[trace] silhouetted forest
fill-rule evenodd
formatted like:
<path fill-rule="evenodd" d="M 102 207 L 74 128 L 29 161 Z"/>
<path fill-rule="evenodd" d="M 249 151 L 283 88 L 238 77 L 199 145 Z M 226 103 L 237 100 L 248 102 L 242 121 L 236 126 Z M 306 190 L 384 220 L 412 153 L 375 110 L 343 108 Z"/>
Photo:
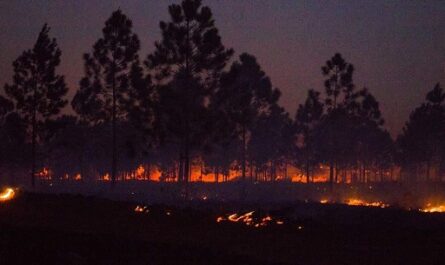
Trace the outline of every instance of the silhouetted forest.
<path fill-rule="evenodd" d="M 38 180 L 109 181 L 114 185 L 117 181 L 132 180 L 147 180 L 188 182 L 211 179 L 216 182 L 233 180 L 252 181 L 297 181 L 308 182 L 327 181 L 333 183 L 416 181 L 443 181 L 445 173 L 445 93 L 439 84 L 424 84 L 433 88 L 425 97 L 425 102 L 413 110 L 400 135 L 394 140 L 385 128 L 378 100 L 372 95 L 372 88 L 359 87 L 354 84 L 354 66 L 339 53 L 335 54 L 324 63 L 320 62 L 320 79 L 324 80 L 324 87 L 310 89 L 295 113 L 288 113 L 279 103 L 281 92 L 274 86 L 253 54 L 242 53 L 236 58 L 233 49 L 225 47 L 209 7 L 203 6 L 199 0 L 186 0 L 168 7 L 169 21 L 160 21 L 161 39 L 156 41 L 154 50 L 146 56 L 140 54 L 141 43 L 132 26 L 132 21 L 120 10 L 114 11 L 102 27 L 102 35 L 84 55 L 84 76 L 80 81 L 72 100 L 67 97 L 68 88 L 61 73 L 57 71 L 62 53 L 55 39 L 50 36 L 50 26 L 44 24 L 33 47 L 22 53 L 13 63 L 14 76 L 0 94 L 0 159 L 1 177 L 11 181 L 30 178 L 32 187 Z M 69 104 L 75 112 L 66 111 Z"/>

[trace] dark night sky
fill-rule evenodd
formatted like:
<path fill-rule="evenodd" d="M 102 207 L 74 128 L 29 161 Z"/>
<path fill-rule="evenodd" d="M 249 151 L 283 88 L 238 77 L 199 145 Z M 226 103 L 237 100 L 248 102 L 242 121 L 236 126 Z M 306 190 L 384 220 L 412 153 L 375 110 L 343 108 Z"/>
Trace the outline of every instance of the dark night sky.
<path fill-rule="evenodd" d="M 445 80 L 445 1 L 378 1 L 372 0 L 314 1 L 276 0 L 272 1 L 234 0 L 214 1 L 204 0 L 204 4 L 210 6 L 214 13 L 216 24 L 220 30 L 225 46 L 234 48 L 237 53 L 248 52 L 256 56 L 276 87 L 283 91 L 281 102 L 293 115 L 297 105 L 304 100 L 308 88 L 322 89 L 321 65 L 337 51 L 356 66 L 355 82 L 358 87 L 367 86 L 380 101 L 387 127 L 394 135 L 399 133 L 411 110 L 423 101 L 425 93 L 433 87 L 436 82 Z M 119 7 L 133 20 L 135 32 L 139 35 L 143 46 L 141 58 L 153 50 L 153 42 L 160 39 L 159 21 L 168 19 L 167 6 L 174 1 L 110 1 L 106 0 L 48 1 L 15 0 L 0 2 L 0 84 L 10 81 L 12 74 L 11 63 L 24 49 L 31 48 L 43 23 L 48 22 L 52 28 L 51 35 L 57 38 L 62 51 L 62 64 L 59 71 L 66 75 L 72 97 L 83 71 L 82 54 L 91 50 L 91 46 L 99 37 L 105 20 L 110 16 L 111 12 Z"/>

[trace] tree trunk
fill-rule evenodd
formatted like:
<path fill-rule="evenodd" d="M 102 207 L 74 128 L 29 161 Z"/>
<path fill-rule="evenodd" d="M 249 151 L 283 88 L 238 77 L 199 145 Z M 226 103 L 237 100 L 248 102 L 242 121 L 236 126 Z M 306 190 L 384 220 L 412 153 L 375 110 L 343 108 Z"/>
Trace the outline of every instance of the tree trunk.
<path fill-rule="evenodd" d="M 183 159 L 182 150 L 180 150 L 179 162 L 178 169 L 178 182 L 183 182 L 183 175 L 184 177 L 183 171 L 184 167 L 183 169 Z"/>
<path fill-rule="evenodd" d="M 337 163 L 335 163 L 335 178 L 334 182 L 337 183 L 338 183 L 338 172 L 339 172 Z"/>
<path fill-rule="evenodd" d="M 330 162 L 329 167 L 329 178 L 330 190 L 333 191 L 334 175 L 334 164 L 331 160 Z"/>
<path fill-rule="evenodd" d="M 189 182 L 190 178 L 190 165 L 189 148 L 188 143 L 186 143 L 186 145 L 184 155 L 184 180 L 186 184 Z"/>
<path fill-rule="evenodd" d="M 35 181 L 36 163 L 36 131 L 35 133 L 36 127 L 36 116 L 35 112 L 34 112 L 32 120 L 32 155 L 31 160 L 32 158 L 31 165 L 31 180 L 32 188 L 35 188 Z"/>
<path fill-rule="evenodd" d="M 116 180 L 117 159 L 116 140 L 116 92 L 115 71 L 115 63 L 113 60 L 113 67 L 112 94 L 112 101 L 113 99 L 112 108 L 112 164 L 111 173 L 112 187 L 114 187 Z"/>
<path fill-rule="evenodd" d="M 366 183 L 367 182 L 366 173 L 366 168 L 365 164 L 363 164 L 362 169 L 362 183 Z"/>
<path fill-rule="evenodd" d="M 254 181 L 253 168 L 253 163 L 250 159 L 249 163 L 250 169 L 250 177 L 251 181 Z"/>
<path fill-rule="evenodd" d="M 36 88 L 34 87 L 33 101 L 33 105 L 32 124 L 32 138 L 31 163 L 31 182 L 32 188 L 35 188 L 35 183 L 36 163 L 36 123 L 37 125 L 36 116 L 37 109 L 36 98 Z"/>
<path fill-rule="evenodd" d="M 151 166 L 150 161 L 148 164 L 147 162 L 147 167 L 146 176 L 147 180 L 151 180 Z"/>
<path fill-rule="evenodd" d="M 246 177 L 246 130 L 244 125 L 243 124 L 242 133 L 242 180 L 244 181 Z"/>
<path fill-rule="evenodd" d="M 288 177 L 288 166 L 286 161 L 283 163 L 285 163 L 284 166 L 284 179 L 286 179 L 287 181 Z"/>

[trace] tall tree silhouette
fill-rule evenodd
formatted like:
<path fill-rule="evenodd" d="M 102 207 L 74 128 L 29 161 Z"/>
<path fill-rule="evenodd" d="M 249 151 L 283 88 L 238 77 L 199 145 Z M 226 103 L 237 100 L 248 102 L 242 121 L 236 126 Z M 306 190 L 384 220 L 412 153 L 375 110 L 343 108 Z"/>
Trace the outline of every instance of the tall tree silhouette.
<path fill-rule="evenodd" d="M 260 114 L 251 131 L 250 140 L 248 146 L 248 150 L 251 161 L 253 161 L 257 169 L 262 169 L 266 180 L 268 174 L 269 176 L 269 180 L 274 181 L 277 177 L 277 168 L 284 165 L 285 161 L 289 159 L 292 149 L 294 137 L 292 122 L 287 112 L 277 104 L 273 104 L 268 111 Z M 265 171 L 268 169 L 269 174 Z"/>
<path fill-rule="evenodd" d="M 349 161 L 353 164 L 356 163 L 361 169 L 360 174 L 362 181 L 366 181 L 368 167 L 375 165 L 383 165 L 382 161 L 376 160 L 385 157 L 386 161 L 390 165 L 391 159 L 392 140 L 387 132 L 381 127 L 384 123 L 379 107 L 379 103 L 371 93 L 365 88 L 357 93 L 356 101 L 354 101 L 354 107 L 351 111 L 352 118 L 354 123 L 353 128 L 354 131 L 352 137 L 354 141 L 354 146 L 350 149 L 353 150 L 352 157 L 353 161 Z"/>
<path fill-rule="evenodd" d="M 445 94 L 438 83 L 434 88 L 427 93 L 425 102 L 411 113 L 409 120 L 405 125 L 402 133 L 398 138 L 398 146 L 401 153 L 401 160 L 402 168 L 406 170 L 410 176 L 412 180 L 417 180 L 418 173 L 422 171 L 421 168 L 426 168 L 423 171 L 427 180 L 430 180 L 431 174 L 431 168 L 434 161 L 438 162 L 435 164 L 442 164 L 445 158 Z"/>
<path fill-rule="evenodd" d="M 0 148 L 0 168 L 6 161 L 8 156 L 12 155 L 8 154 L 9 148 L 7 148 L 8 146 L 8 139 L 10 135 L 7 134 L 7 129 L 5 128 L 7 125 L 8 114 L 12 111 L 14 107 L 13 102 L 6 98 L 0 95 L 0 143 L 2 144 L 2 148 Z"/>
<path fill-rule="evenodd" d="M 13 102 L 5 97 L 0 95 L 0 124 L 2 124 L 8 113 L 13 110 L 14 106 Z"/>
<path fill-rule="evenodd" d="M 110 18 L 105 22 L 105 26 L 102 31 L 103 36 L 94 44 L 92 54 L 84 54 L 85 68 L 85 76 L 80 82 L 80 88 L 73 99 L 72 104 L 73 108 L 81 117 L 85 121 L 92 123 L 107 123 L 111 121 L 112 141 L 111 179 L 114 186 L 116 180 L 118 156 L 117 143 L 117 123 L 127 117 L 129 112 L 128 105 L 132 82 L 130 77 L 132 69 L 138 69 L 134 66 L 139 64 L 138 55 L 140 44 L 138 37 L 132 30 L 132 22 L 120 9 L 113 12 Z"/>
<path fill-rule="evenodd" d="M 326 79 L 324 83 L 326 95 L 326 105 L 328 106 L 328 110 L 333 110 L 337 108 L 339 101 L 339 97 L 346 103 L 347 103 L 354 99 L 354 85 L 352 81 L 352 77 L 354 70 L 354 68 L 352 64 L 347 63 L 339 53 L 336 53 L 331 59 L 327 61 L 325 66 L 322 67 L 322 72 Z"/>
<path fill-rule="evenodd" d="M 63 98 L 67 92 L 67 88 L 63 76 L 56 74 L 56 68 L 60 63 L 61 52 L 57 44 L 56 39 L 49 37 L 50 28 L 45 24 L 40 32 L 37 40 L 33 48 L 25 51 L 14 61 L 13 66 L 14 70 L 13 83 L 5 85 L 5 91 L 7 96 L 13 100 L 17 111 L 26 123 L 30 132 L 31 143 L 32 147 L 31 154 L 32 159 L 31 166 L 31 183 L 34 188 L 35 185 L 36 159 L 36 152 L 39 130 L 44 129 L 41 124 L 57 115 L 60 111 L 68 102 Z"/>
<path fill-rule="evenodd" d="M 269 78 L 261 68 L 254 56 L 245 53 L 240 55 L 239 62 L 234 62 L 229 71 L 222 76 L 221 81 L 221 86 L 215 95 L 213 100 L 225 114 L 233 125 L 235 134 L 241 139 L 241 154 L 240 158 L 241 162 L 242 179 L 246 179 L 247 147 L 250 131 L 260 114 L 269 111 L 271 106 L 277 102 L 281 94 L 278 89 L 274 89 Z"/>
<path fill-rule="evenodd" d="M 353 65 L 346 62 L 340 54 L 336 53 L 322 68 L 322 74 L 326 78 L 324 83 L 325 89 L 325 104 L 328 111 L 318 129 L 320 139 L 324 140 L 324 144 L 318 145 L 324 149 L 322 153 L 330 169 L 329 178 L 332 188 L 338 174 L 338 167 L 340 159 L 344 160 L 351 150 L 343 147 L 351 147 L 351 138 L 350 134 L 352 127 L 351 121 L 348 116 L 351 110 L 355 108 L 356 102 L 357 94 L 354 90 L 354 86 L 352 78 L 354 70 Z"/>
<path fill-rule="evenodd" d="M 304 169 L 308 183 L 310 182 L 314 167 L 319 160 L 316 150 L 316 140 L 314 134 L 314 130 L 320 121 L 324 113 L 324 105 L 320 99 L 320 93 L 314 90 L 309 90 L 307 97 L 304 103 L 299 105 L 295 118 L 295 124 L 297 135 L 297 141 L 299 148 L 297 158 L 297 164 Z"/>
<path fill-rule="evenodd" d="M 155 43 L 155 51 L 147 57 L 146 65 L 152 72 L 158 87 L 160 96 L 160 103 L 163 115 L 162 120 L 169 136 L 176 139 L 179 143 L 179 179 L 183 181 L 189 181 L 190 161 L 190 151 L 193 142 L 197 142 L 202 135 L 202 129 L 195 114 L 205 114 L 206 110 L 205 101 L 213 92 L 217 84 L 221 72 L 233 53 L 232 49 L 226 49 L 221 42 L 221 38 L 215 24 L 210 8 L 206 6 L 201 6 L 201 0 L 184 0 L 180 5 L 174 4 L 169 6 L 170 22 L 159 22 L 162 34 L 162 40 Z M 177 104 L 176 106 L 170 104 Z"/>

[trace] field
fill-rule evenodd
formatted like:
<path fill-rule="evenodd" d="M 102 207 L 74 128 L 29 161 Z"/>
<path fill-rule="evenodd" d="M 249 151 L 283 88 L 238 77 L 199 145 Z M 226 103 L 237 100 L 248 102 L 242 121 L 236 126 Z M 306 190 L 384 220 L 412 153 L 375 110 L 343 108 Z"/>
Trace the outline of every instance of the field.
<path fill-rule="evenodd" d="M 171 206 L 158 204 L 151 205 L 66 194 L 41 194 L 21 192 L 12 200 L 0 204 L 0 264 L 159 264 L 300 264 L 304 265 L 369 264 L 441 264 L 445 257 L 445 214 L 430 214 L 389 207 L 384 209 L 309 202 L 255 204 L 208 201 L 188 201 Z M 236 212 L 240 215 L 249 211 L 255 211 L 253 216 L 259 220 L 268 216 L 273 220 L 262 226 L 256 227 L 245 223 L 226 221 L 228 215 Z M 218 216 L 225 220 L 216 223 Z M 138 205 L 141 211 L 134 211 Z"/>

